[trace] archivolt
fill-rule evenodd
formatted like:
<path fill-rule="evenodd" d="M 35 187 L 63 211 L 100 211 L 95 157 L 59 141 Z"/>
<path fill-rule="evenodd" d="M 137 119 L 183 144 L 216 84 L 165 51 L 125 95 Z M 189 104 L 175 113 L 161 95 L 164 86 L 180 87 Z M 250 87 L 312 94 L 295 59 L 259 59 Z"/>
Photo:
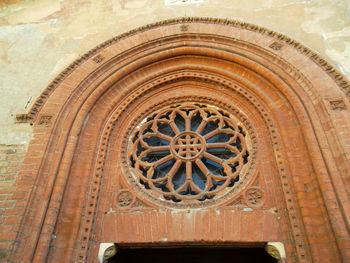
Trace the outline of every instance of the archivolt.
<path fill-rule="evenodd" d="M 314 168 L 310 176 L 316 184 L 314 190 L 317 197 L 324 188 L 334 194 L 330 199 L 328 193 L 317 199 L 322 213 L 330 215 L 324 218 L 325 232 L 333 250 L 328 252 L 334 259 L 343 255 L 344 244 L 336 241 L 348 231 L 349 211 L 343 205 L 347 199 L 345 188 L 342 184 L 349 164 L 346 160 L 337 160 L 338 170 L 331 167 L 335 162 L 332 153 L 344 153 L 344 149 L 339 144 L 328 145 L 329 136 L 340 142 L 335 132 L 327 136 L 320 123 L 329 122 L 328 109 L 323 99 L 328 98 L 330 88 L 333 95 L 346 101 L 344 91 L 349 95 L 349 85 L 340 74 L 312 52 L 296 42 L 282 35 L 248 24 L 224 20 L 194 19 L 189 18 L 168 21 L 145 27 L 108 41 L 87 54 L 64 71 L 43 93 L 29 113 L 35 124 L 35 140 L 46 136 L 47 142 L 42 148 L 42 157 L 36 161 L 38 166 L 37 181 L 31 196 L 22 230 L 24 234 L 20 241 L 32 239 L 18 254 L 26 252 L 24 258 L 28 260 L 47 260 L 49 243 L 48 239 L 55 227 L 68 181 L 72 179 L 70 173 L 74 165 L 73 160 L 80 150 L 81 134 L 85 134 L 87 125 L 93 119 L 97 125 L 86 155 L 89 164 L 85 172 L 86 189 L 93 185 L 85 203 L 85 216 L 77 220 L 74 240 L 67 243 L 67 248 L 75 248 L 78 252 L 68 251 L 65 256 L 85 260 L 98 199 L 98 191 L 110 134 L 117 119 L 134 101 L 161 87 L 189 80 L 195 82 L 207 82 L 224 87 L 242 98 L 245 104 L 257 110 L 270 132 L 270 137 L 280 175 L 290 223 L 296 229 L 293 233 L 299 260 L 311 258 L 318 253 L 312 242 L 300 237 L 304 233 L 313 236 L 315 227 L 304 220 L 307 214 L 300 206 L 308 203 L 297 195 L 306 190 L 300 189 L 284 159 L 294 160 L 285 149 L 288 142 L 284 137 L 292 127 L 283 127 L 282 111 L 290 111 L 291 120 L 296 123 L 294 131 L 304 145 L 306 140 L 309 145 L 307 154 Z M 51 116 L 52 124 L 43 128 L 40 119 L 46 116 Z M 33 222 L 42 222 L 37 226 L 28 219 L 33 219 L 32 211 L 36 211 Z M 326 148 L 332 150 L 325 153 Z"/>

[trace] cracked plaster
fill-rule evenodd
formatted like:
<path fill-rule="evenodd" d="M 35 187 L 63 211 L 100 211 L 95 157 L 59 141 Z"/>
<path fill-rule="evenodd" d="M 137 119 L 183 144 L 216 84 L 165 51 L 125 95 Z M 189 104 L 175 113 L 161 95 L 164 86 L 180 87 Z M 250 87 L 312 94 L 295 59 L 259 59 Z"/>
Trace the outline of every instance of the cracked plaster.
<path fill-rule="evenodd" d="M 30 124 L 15 124 L 15 114 L 26 113 L 35 99 L 51 80 L 73 61 L 99 44 L 113 37 L 143 25 L 167 19 L 185 16 L 214 17 L 234 19 L 262 26 L 284 34 L 302 43 L 320 54 L 331 62 L 350 78 L 350 3 L 344 0 L 293 0 L 253 0 L 249 1 L 233 0 L 205 0 L 201 3 L 190 5 L 164 6 L 164 0 L 108 0 L 104 1 L 84 0 L 69 1 L 65 0 L 16 0 L 0 2 L 0 101 L 2 109 L 0 113 L 0 144 L 28 144 L 32 131 Z"/>

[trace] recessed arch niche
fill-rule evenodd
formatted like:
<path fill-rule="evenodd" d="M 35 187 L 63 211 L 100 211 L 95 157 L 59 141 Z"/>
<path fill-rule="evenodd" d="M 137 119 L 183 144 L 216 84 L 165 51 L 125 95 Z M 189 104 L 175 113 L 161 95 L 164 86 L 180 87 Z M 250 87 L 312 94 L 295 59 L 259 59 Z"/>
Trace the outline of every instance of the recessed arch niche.
<path fill-rule="evenodd" d="M 336 69 L 310 50 L 290 38 L 257 26 L 235 21 L 201 18 L 185 18 L 160 22 L 137 29 L 103 43 L 72 64 L 53 81 L 38 99 L 29 113 L 34 125 L 34 137 L 28 149 L 27 163 L 32 162 L 37 178 L 26 213 L 16 254 L 23 256 L 24 261 L 92 262 L 96 260 L 100 242 L 110 242 L 125 245 L 219 244 L 232 245 L 263 244 L 267 242 L 283 242 L 286 252 L 285 262 L 338 262 L 348 259 L 348 224 L 349 214 L 347 186 L 349 146 L 344 143 L 348 135 L 339 136 L 340 130 L 332 125 L 343 120 L 346 126 L 349 106 L 349 84 Z M 134 177 L 128 148 L 135 132 L 143 121 L 152 121 L 152 114 L 170 105 L 217 109 L 224 116 L 231 116 L 249 140 L 247 167 L 230 189 L 207 196 L 202 200 L 169 200 L 164 196 L 154 197 L 148 188 Z M 33 151 L 40 153 L 30 160 Z M 196 161 L 186 161 L 190 167 Z"/>

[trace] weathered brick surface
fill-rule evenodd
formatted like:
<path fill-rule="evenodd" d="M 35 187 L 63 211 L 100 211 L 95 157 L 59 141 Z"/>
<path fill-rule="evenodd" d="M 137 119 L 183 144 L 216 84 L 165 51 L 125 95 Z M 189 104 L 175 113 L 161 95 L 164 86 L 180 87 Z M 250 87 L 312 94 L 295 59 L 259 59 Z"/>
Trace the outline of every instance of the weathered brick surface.
<path fill-rule="evenodd" d="M 33 185 L 32 181 L 28 182 L 18 171 L 20 166 L 23 161 L 26 150 L 26 145 L 0 145 L 0 234 L 0 261 L 4 262 L 7 260 L 14 243 L 18 228 L 18 227 L 21 222 L 26 204 L 26 200 L 28 196 L 28 192 L 23 190 L 22 188 L 17 188 L 18 183 L 22 180 L 21 184 L 28 184 Z"/>

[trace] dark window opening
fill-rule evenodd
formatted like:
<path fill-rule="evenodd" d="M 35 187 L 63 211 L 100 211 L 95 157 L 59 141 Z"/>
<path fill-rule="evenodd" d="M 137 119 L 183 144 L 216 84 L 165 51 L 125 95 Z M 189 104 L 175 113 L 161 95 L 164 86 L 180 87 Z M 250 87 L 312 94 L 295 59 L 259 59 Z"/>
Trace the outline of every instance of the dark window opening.
<path fill-rule="evenodd" d="M 218 262 L 222 263 L 226 262 L 245 263 L 274 263 L 278 261 L 269 255 L 263 246 L 251 247 L 232 247 L 224 246 L 220 247 L 214 246 L 189 246 L 185 247 L 119 247 L 116 255 L 107 261 L 109 263 L 115 262 L 122 263 L 180 263 L 214 263 Z"/>

